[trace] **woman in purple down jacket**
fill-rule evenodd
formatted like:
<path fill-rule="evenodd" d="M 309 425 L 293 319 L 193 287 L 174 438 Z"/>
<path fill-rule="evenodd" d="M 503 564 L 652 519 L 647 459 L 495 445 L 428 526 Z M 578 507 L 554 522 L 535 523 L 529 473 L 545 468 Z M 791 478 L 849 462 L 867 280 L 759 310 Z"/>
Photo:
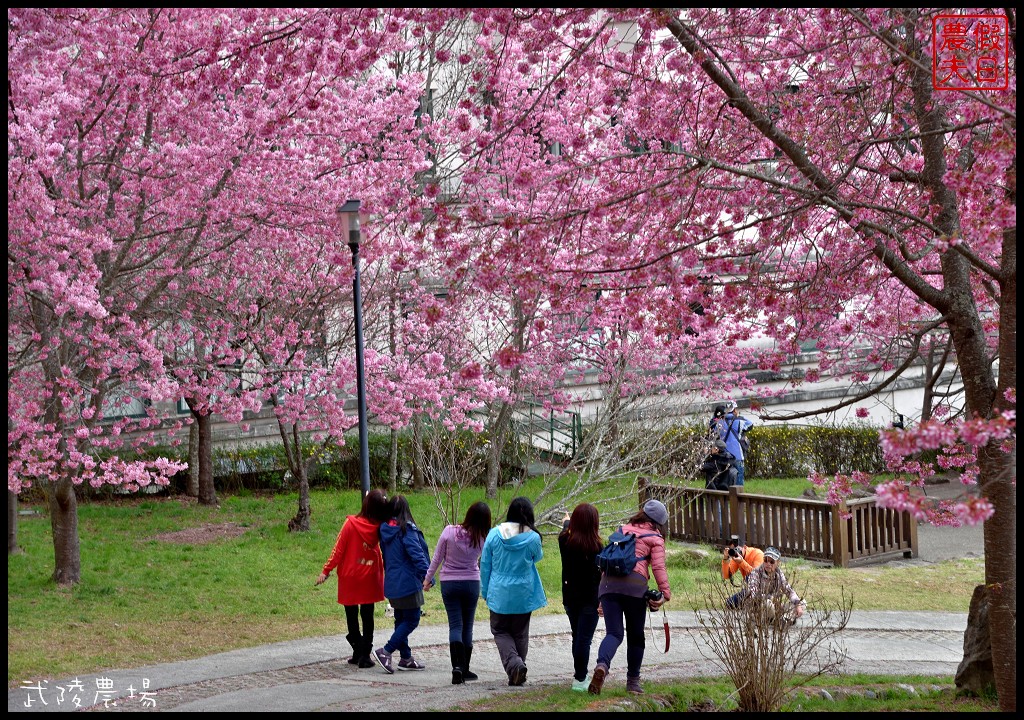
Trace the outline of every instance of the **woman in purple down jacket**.
<path fill-rule="evenodd" d="M 470 506 L 461 525 L 448 525 L 442 532 L 434 552 L 434 558 L 424 579 L 423 590 L 429 590 L 434 584 L 434 577 L 439 567 L 442 599 L 448 617 L 450 654 L 452 667 L 452 685 L 479 679 L 470 669 L 473 646 L 473 627 L 476 610 L 480 596 L 480 571 L 479 564 L 484 542 L 491 526 L 491 510 L 485 502 L 479 501 Z"/>

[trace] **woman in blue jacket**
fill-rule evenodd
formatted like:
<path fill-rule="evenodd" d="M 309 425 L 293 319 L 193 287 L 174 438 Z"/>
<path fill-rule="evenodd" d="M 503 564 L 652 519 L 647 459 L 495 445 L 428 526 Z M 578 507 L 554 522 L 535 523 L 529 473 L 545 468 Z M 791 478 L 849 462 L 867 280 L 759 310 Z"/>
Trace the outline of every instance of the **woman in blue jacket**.
<path fill-rule="evenodd" d="M 736 403 L 730 400 L 725 403 L 724 408 L 725 412 L 724 416 L 712 421 L 721 440 L 726 444 L 726 449 L 734 458 L 734 464 L 737 472 L 736 485 L 743 486 L 745 479 L 745 454 L 742 446 L 747 440 L 742 436 L 754 426 L 753 422 L 738 414 Z"/>
<path fill-rule="evenodd" d="M 375 659 L 386 672 L 393 674 L 392 654 L 396 650 L 400 652 L 399 669 L 422 670 L 425 666 L 414 659 L 407 639 L 419 624 L 424 599 L 422 586 L 430 563 L 429 550 L 422 532 L 414 522 L 408 501 L 403 495 L 396 495 L 391 501 L 392 520 L 380 526 L 380 544 L 384 565 L 384 593 L 394 610 L 395 629 L 387 643 L 373 652 Z"/>
<path fill-rule="evenodd" d="M 528 650 L 529 629 L 532 612 L 546 605 L 546 598 L 536 564 L 543 558 L 541 538 L 536 529 L 532 503 L 526 497 L 516 497 L 510 504 L 505 522 L 491 529 L 485 541 L 480 563 L 481 575 L 481 594 L 490 611 L 490 626 L 510 686 L 520 686 L 525 683 L 527 675 L 526 659 Z"/>

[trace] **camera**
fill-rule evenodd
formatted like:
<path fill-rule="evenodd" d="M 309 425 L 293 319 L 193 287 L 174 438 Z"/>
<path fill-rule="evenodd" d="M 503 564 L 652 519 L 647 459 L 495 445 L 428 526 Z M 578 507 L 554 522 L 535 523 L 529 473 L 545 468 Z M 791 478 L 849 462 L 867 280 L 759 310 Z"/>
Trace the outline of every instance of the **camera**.
<path fill-rule="evenodd" d="M 741 554 L 737 548 L 733 547 L 728 547 L 728 553 L 732 558 L 739 559 L 741 556 Z"/>
<path fill-rule="evenodd" d="M 651 601 L 658 602 L 662 601 L 664 598 L 664 594 L 660 590 L 656 589 L 648 589 L 643 596 L 644 600 L 651 602 Z"/>

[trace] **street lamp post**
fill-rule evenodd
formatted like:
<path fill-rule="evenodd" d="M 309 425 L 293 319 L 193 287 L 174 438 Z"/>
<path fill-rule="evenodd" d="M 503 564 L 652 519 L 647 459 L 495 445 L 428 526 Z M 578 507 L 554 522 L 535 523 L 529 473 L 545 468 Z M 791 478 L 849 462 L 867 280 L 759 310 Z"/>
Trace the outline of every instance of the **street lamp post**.
<path fill-rule="evenodd" d="M 360 243 L 359 200 L 349 200 L 337 210 L 337 217 L 342 233 L 348 235 L 348 244 L 352 254 L 353 272 L 353 295 L 356 353 L 356 375 L 358 422 L 360 453 L 360 469 L 361 487 L 364 498 L 370 490 L 368 439 L 364 367 L 364 347 L 362 321 L 362 308 L 360 284 L 359 249 Z"/>

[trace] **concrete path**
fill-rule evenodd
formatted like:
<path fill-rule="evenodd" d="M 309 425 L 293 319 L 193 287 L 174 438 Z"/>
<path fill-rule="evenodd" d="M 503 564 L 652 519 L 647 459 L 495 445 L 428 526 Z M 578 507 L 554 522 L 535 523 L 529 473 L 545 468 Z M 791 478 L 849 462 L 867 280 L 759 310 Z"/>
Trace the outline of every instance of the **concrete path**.
<path fill-rule="evenodd" d="M 508 687 L 486 622 L 476 622 L 473 667 L 481 679 L 458 686 L 451 686 L 446 626 L 424 626 L 411 636 L 415 657 L 427 666 L 423 671 L 400 671 L 390 676 L 380 668 L 359 669 L 345 662 L 351 653 L 343 635 L 306 639 L 217 654 L 204 658 L 45 682 L 25 683 L 32 686 L 9 691 L 8 712 L 57 712 L 78 710 L 74 702 L 98 712 L 135 711 L 173 711 L 184 712 L 233 711 L 253 712 L 442 710 L 473 699 L 523 691 Z M 962 653 L 967 614 L 934 612 L 855 612 L 841 639 L 849 654 L 844 673 L 954 675 Z M 694 612 L 669 612 L 672 640 L 669 654 L 663 654 L 649 635 L 643 678 L 658 681 L 720 674 L 714 662 L 703 655 Z M 545 615 L 532 619 L 526 688 L 555 683 L 571 691 L 570 631 L 565 615 Z M 624 648 L 620 648 L 605 688 L 624 687 Z M 594 655 L 604 632 L 600 627 L 594 641 Z M 385 638 L 385 628 L 378 628 L 378 639 Z M 664 633 L 657 627 L 657 643 Z"/>

